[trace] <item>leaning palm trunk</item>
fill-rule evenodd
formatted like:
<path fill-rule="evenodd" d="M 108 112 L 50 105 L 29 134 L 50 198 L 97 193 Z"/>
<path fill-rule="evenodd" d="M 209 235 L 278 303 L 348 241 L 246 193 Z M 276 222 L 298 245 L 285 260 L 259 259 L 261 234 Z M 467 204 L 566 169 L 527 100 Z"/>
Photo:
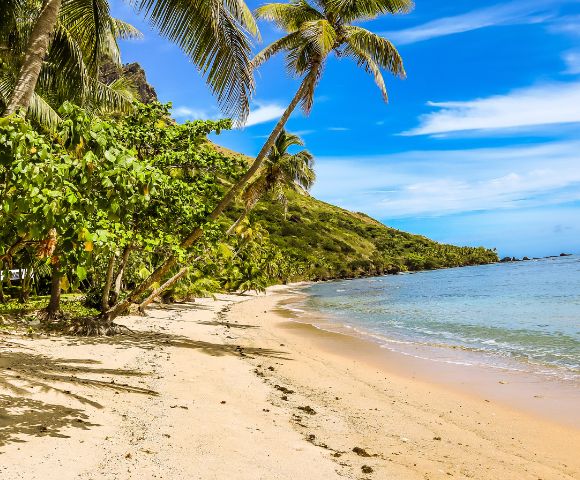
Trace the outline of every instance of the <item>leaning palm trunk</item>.
<path fill-rule="evenodd" d="M 231 225 L 229 229 L 227 230 L 226 235 L 229 236 L 233 234 L 237 228 L 241 223 L 247 216 L 250 210 L 246 209 L 245 209 L 235 222 Z"/>
<path fill-rule="evenodd" d="M 21 110 L 25 113 L 29 106 L 37 84 L 43 62 L 49 48 L 50 40 L 55 28 L 61 6 L 62 0 L 44 0 L 42 8 L 32 31 L 22 67 L 21 67 L 17 81 L 9 100 L 4 114 L 6 116 Z"/>
<path fill-rule="evenodd" d="M 212 222 L 218 219 L 234 200 L 236 196 L 251 179 L 259 169 L 263 162 L 292 113 L 304 98 L 308 91 L 312 89 L 317 80 L 320 64 L 312 69 L 312 71 L 302 82 L 296 94 L 280 119 L 248 171 L 234 184 L 206 219 L 200 223 Z M 130 293 L 124 300 L 113 307 L 104 315 L 106 321 L 110 323 L 118 316 L 126 312 L 132 303 L 136 302 L 154 283 L 161 281 L 178 262 L 178 256 L 170 255 L 153 273 Z M 203 237 L 204 231 L 200 226 L 193 230 L 191 234 L 182 241 L 180 245 L 181 249 L 189 249 Z"/>
<path fill-rule="evenodd" d="M 165 291 L 170 288 L 189 272 L 190 268 L 188 265 L 187 267 L 183 267 L 173 276 L 169 279 L 163 284 L 152 292 L 145 300 L 140 303 L 139 308 L 140 313 L 144 313 L 149 304 L 153 302 L 159 295 Z"/>

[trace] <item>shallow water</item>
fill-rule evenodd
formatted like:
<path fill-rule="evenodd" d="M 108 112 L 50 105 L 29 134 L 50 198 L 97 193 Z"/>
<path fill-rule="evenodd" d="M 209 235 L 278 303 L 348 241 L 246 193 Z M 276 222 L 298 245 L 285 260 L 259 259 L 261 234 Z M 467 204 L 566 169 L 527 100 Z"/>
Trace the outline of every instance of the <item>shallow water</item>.
<path fill-rule="evenodd" d="M 492 367 L 527 371 L 555 377 L 566 382 L 580 382 L 580 257 L 574 256 L 517 263 L 500 264 L 315 284 L 303 290 L 308 294 L 302 305 L 306 310 L 323 313 L 332 324 L 370 338 L 395 352 L 417 355 L 417 345 L 428 347 L 420 354 L 441 361 L 475 363 Z M 463 359 L 458 351 L 465 352 Z"/>

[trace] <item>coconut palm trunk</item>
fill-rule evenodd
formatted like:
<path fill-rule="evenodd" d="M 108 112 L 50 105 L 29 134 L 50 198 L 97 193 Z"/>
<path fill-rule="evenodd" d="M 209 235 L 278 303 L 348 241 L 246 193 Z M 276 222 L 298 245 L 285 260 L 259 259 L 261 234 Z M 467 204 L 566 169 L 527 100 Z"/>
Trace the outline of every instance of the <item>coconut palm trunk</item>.
<path fill-rule="evenodd" d="M 247 216 L 249 212 L 249 210 L 248 209 L 244 209 L 242 213 L 238 218 L 230 227 L 225 234 L 229 236 L 233 234 L 237 228 L 241 223 Z"/>
<path fill-rule="evenodd" d="M 37 84 L 43 62 L 49 48 L 50 40 L 55 28 L 62 2 L 62 0 L 44 0 L 42 8 L 30 36 L 29 42 L 22 66 L 14 89 L 9 99 L 7 107 L 4 113 L 5 116 L 10 115 L 18 111 L 26 112 L 29 106 Z"/>
<path fill-rule="evenodd" d="M 271 148 L 293 112 L 304 98 L 305 94 L 313 87 L 317 80 L 320 65 L 316 65 L 312 70 L 303 80 L 294 97 L 273 130 L 251 166 L 243 176 L 229 190 L 203 223 L 217 220 L 221 215 L 231 204 L 242 189 L 252 178 L 259 169 Z M 170 255 L 150 276 L 139 285 L 121 302 L 111 308 L 104 316 L 105 320 L 110 323 L 117 317 L 127 311 L 132 303 L 136 302 L 154 283 L 161 281 L 178 262 L 178 256 Z M 197 227 L 181 242 L 180 247 L 184 249 L 188 249 L 195 245 L 203 236 L 204 232 L 201 227 Z"/>
<path fill-rule="evenodd" d="M 190 267 L 186 266 L 181 268 L 176 274 L 169 279 L 163 284 L 152 292 L 145 300 L 140 303 L 139 307 L 139 311 L 143 314 L 150 303 L 151 303 L 162 293 L 173 286 L 176 283 L 184 276 L 188 273 Z"/>

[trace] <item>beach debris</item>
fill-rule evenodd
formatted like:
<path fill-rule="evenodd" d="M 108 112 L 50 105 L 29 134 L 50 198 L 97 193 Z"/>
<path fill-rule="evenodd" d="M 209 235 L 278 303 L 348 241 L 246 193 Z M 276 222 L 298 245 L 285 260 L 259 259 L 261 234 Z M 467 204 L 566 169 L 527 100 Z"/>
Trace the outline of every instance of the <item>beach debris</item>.
<path fill-rule="evenodd" d="M 371 457 L 371 456 L 364 448 L 358 447 L 354 447 L 352 450 L 353 452 L 359 456 L 364 457 Z"/>
<path fill-rule="evenodd" d="M 318 413 L 311 407 L 309 406 L 299 406 L 298 409 L 310 415 L 314 415 Z"/>
<path fill-rule="evenodd" d="M 274 388 L 280 391 L 285 394 L 291 394 L 295 393 L 294 391 L 280 385 L 276 384 L 275 386 L 274 384 Z"/>
<path fill-rule="evenodd" d="M 366 474 L 369 474 L 374 472 L 373 468 L 367 465 L 363 465 L 361 468 L 362 472 Z"/>
<path fill-rule="evenodd" d="M 342 456 L 342 453 L 340 452 L 335 452 L 331 455 L 334 457 L 338 458 Z"/>
<path fill-rule="evenodd" d="M 132 457 L 131 453 L 130 452 L 126 454 L 125 457 L 127 459 L 131 459 Z"/>
<path fill-rule="evenodd" d="M 508 382 L 503 380 L 501 380 L 497 383 L 504 385 L 502 384 L 508 384 Z"/>
<path fill-rule="evenodd" d="M 281 398 L 282 400 L 287 401 L 288 401 L 288 397 L 287 395 L 283 395 Z"/>
<path fill-rule="evenodd" d="M 227 401 L 223 400 L 219 403 L 224 404 L 226 404 L 226 402 Z"/>
<path fill-rule="evenodd" d="M 273 371 L 275 370 L 273 366 L 269 366 L 268 369 L 268 370 Z"/>
<path fill-rule="evenodd" d="M 313 434 L 309 434 L 308 437 L 308 441 L 313 442 L 316 438 L 317 437 Z"/>
<path fill-rule="evenodd" d="M 440 441 L 443 439 L 439 436 L 435 436 L 434 438 L 433 436 L 433 440 Z"/>

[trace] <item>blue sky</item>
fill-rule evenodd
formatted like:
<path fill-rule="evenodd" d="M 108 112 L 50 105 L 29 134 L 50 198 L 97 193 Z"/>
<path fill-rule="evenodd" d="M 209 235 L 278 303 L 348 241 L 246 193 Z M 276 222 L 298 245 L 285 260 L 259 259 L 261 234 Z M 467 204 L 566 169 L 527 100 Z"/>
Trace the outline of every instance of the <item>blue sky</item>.
<path fill-rule="evenodd" d="M 534 256 L 580 251 L 580 0 L 518 0 L 494 3 L 469 0 L 442 2 L 419 0 L 410 15 L 384 17 L 364 23 L 366 27 L 391 39 L 404 57 L 408 79 L 386 78 L 391 102 L 385 105 L 371 78 L 348 59 L 332 59 L 318 88 L 316 104 L 309 118 L 297 112 L 289 122 L 288 129 L 303 136 L 308 148 L 316 157 L 318 181 L 312 192 L 316 197 L 351 210 L 365 212 L 391 226 L 455 244 L 496 246 L 501 255 Z M 137 25 L 145 33 L 143 40 L 122 43 L 123 62 L 140 61 L 162 101 L 172 101 L 177 120 L 220 117 L 218 106 L 193 66 L 176 47 L 156 35 L 119 0 L 112 1 L 114 14 Z M 276 58 L 257 72 L 257 88 L 249 121 L 244 129 L 225 133 L 215 139 L 219 144 L 250 155 L 255 154 L 297 88 L 297 81 L 286 75 L 282 58 Z M 278 38 L 281 33 L 265 22 L 260 25 L 264 45 Z M 252 9 L 263 2 L 248 1 Z"/>

